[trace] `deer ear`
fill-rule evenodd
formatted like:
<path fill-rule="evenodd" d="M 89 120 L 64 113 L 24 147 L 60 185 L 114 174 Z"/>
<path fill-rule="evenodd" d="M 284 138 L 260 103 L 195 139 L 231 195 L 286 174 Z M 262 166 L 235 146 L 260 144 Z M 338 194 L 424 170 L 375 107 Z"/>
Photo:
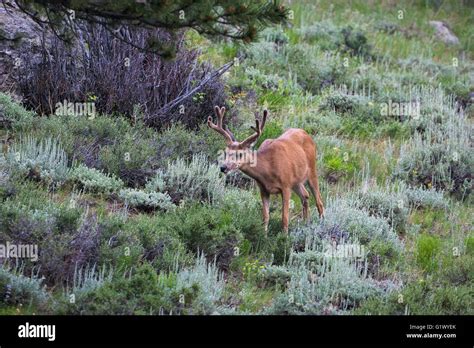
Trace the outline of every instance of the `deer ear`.
<path fill-rule="evenodd" d="M 220 111 L 219 106 L 216 105 L 214 108 L 215 113 L 218 114 Z"/>
<path fill-rule="evenodd" d="M 266 108 L 263 112 L 263 116 L 266 118 L 268 115 L 268 111 Z"/>
<path fill-rule="evenodd" d="M 226 110 L 224 106 L 220 108 L 220 112 L 223 114 L 224 114 Z"/>

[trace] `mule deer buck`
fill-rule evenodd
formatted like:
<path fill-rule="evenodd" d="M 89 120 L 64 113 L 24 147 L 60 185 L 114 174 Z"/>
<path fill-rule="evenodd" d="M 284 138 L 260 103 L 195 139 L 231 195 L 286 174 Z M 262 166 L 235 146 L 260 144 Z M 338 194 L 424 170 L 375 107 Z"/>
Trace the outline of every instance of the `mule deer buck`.
<path fill-rule="evenodd" d="M 284 231 L 288 233 L 290 199 L 292 190 L 299 196 L 302 202 L 304 219 L 309 220 L 309 194 L 305 187 L 306 181 L 315 199 L 320 218 L 324 217 L 324 208 L 320 193 L 316 165 L 316 146 L 311 137 L 302 129 L 289 129 L 276 139 L 266 139 L 261 145 L 256 153 L 255 161 L 248 161 L 249 157 L 255 157 L 255 153 L 249 148 L 255 143 L 262 133 L 269 111 L 264 110 L 262 120 L 258 120 L 258 114 L 256 114 L 256 127 L 250 127 L 256 132 L 241 142 L 238 142 L 228 128 L 223 129 L 223 121 L 225 108 L 216 106 L 215 111 L 217 118 L 217 125 L 213 123 L 211 115 L 208 119 L 208 126 L 223 136 L 226 142 L 225 156 L 220 165 L 221 171 L 225 173 L 238 169 L 255 180 L 260 190 L 263 208 L 263 218 L 266 233 L 268 229 L 270 194 L 278 194 L 282 195 L 282 226 Z"/>

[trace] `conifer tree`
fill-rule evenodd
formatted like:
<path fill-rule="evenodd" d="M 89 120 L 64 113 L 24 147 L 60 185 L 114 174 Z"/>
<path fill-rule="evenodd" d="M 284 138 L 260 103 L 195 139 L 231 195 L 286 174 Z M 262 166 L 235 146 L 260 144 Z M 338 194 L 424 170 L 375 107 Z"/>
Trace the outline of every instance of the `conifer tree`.
<path fill-rule="evenodd" d="M 285 22 L 287 17 L 287 9 L 277 0 L 67 0 L 63 1 L 49 0 L 1 0 L 5 6 L 15 6 L 28 15 L 41 25 L 50 27 L 57 36 L 66 41 L 73 40 L 77 35 L 75 28 L 76 23 L 82 21 L 99 24 L 103 26 L 121 40 L 127 41 L 126 32 L 120 29 L 125 27 L 158 28 L 166 30 L 172 35 L 182 29 L 191 28 L 208 37 L 224 37 L 245 42 L 249 42 L 255 39 L 259 31 L 265 26 Z M 151 39 L 145 47 L 139 47 L 145 50 L 151 50 L 162 55 L 172 55 L 175 47 L 170 44 Z"/>

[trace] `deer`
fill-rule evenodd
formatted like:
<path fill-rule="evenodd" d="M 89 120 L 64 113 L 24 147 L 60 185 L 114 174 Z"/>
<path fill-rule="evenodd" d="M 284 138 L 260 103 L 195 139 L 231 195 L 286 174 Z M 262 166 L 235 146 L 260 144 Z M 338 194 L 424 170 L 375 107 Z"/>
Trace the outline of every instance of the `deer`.
<path fill-rule="evenodd" d="M 317 157 L 317 148 L 312 138 L 304 129 L 292 128 L 288 129 L 278 138 L 264 140 L 256 152 L 251 149 L 261 135 L 268 117 L 268 110 L 263 110 L 263 117 L 259 121 L 258 111 L 255 115 L 255 126 L 250 128 L 255 132 L 240 143 L 226 125 L 223 129 L 223 123 L 225 107 L 215 106 L 214 110 L 217 117 L 217 124 L 213 123 L 212 115 L 208 117 L 207 126 L 223 136 L 226 144 L 223 157 L 220 161 L 220 171 L 227 175 L 231 171 L 239 170 L 254 180 L 259 188 L 262 202 L 262 211 L 265 234 L 267 236 L 269 220 L 270 195 L 275 194 L 281 195 L 282 201 L 282 230 L 288 235 L 290 199 L 292 190 L 301 199 L 303 211 L 303 217 L 305 221 L 309 221 L 309 194 L 305 187 L 306 182 L 315 200 L 320 220 L 324 215 L 324 207 L 320 192 L 316 165 Z"/>

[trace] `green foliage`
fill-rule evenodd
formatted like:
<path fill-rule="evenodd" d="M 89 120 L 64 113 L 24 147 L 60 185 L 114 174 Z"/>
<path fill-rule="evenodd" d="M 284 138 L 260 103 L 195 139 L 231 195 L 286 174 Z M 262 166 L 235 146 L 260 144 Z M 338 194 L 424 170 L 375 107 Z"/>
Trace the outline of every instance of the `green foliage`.
<path fill-rule="evenodd" d="M 441 243 L 438 237 L 423 234 L 418 237 L 416 248 L 416 259 L 418 264 L 425 270 L 430 271 L 436 269 L 438 266 L 436 259 L 436 257 L 441 247 Z"/>
<path fill-rule="evenodd" d="M 394 229 L 400 232 L 404 231 L 407 223 L 409 211 L 409 207 L 406 196 L 402 192 L 391 189 L 366 188 L 356 194 L 354 198 L 354 205 L 359 208 L 367 210 L 371 215 L 384 217 Z"/>
<path fill-rule="evenodd" d="M 33 122 L 34 118 L 34 113 L 27 110 L 19 104 L 14 101 L 9 95 L 4 93 L 0 93 L 0 128 L 11 128 L 15 131 L 21 131 L 29 128 Z"/>
<path fill-rule="evenodd" d="M 363 32 L 350 26 L 342 27 L 335 26 L 333 22 L 329 20 L 326 20 L 307 26 L 302 27 L 299 31 L 302 39 L 310 43 L 315 44 L 326 50 L 341 50 L 342 52 L 346 52 L 352 55 L 359 55 L 363 57 L 371 57 L 371 47 L 368 43 L 368 39 Z"/>
<path fill-rule="evenodd" d="M 343 50 L 348 51 L 352 55 L 359 55 L 363 57 L 371 57 L 371 47 L 367 42 L 367 38 L 362 32 L 358 30 L 354 30 L 351 26 L 349 26 L 342 29 L 341 32 L 344 38 L 344 45 Z"/>
<path fill-rule="evenodd" d="M 393 293 L 387 298 L 372 298 L 365 302 L 354 312 L 355 314 L 376 315 L 427 315 L 433 313 L 438 313 L 441 315 L 453 315 L 468 314 L 472 315 L 472 289 L 468 286 L 453 286 L 446 284 L 438 287 L 430 282 L 421 279 L 417 282 L 413 282 L 409 284 L 399 293 Z M 398 299 L 403 298 L 402 304 Z"/>
<path fill-rule="evenodd" d="M 217 166 L 209 163 L 208 159 L 202 154 L 198 154 L 193 156 L 192 160 L 188 162 L 182 159 L 178 159 L 174 162 L 170 162 L 165 170 L 159 170 L 153 178 L 147 183 L 146 188 L 148 191 L 167 192 L 172 198 L 173 202 L 179 202 L 183 200 L 193 200 L 211 203 L 215 203 L 221 200 L 224 194 L 224 181 Z"/>
<path fill-rule="evenodd" d="M 175 208 L 175 205 L 172 203 L 171 198 L 167 193 L 155 192 L 146 192 L 142 190 L 134 189 L 121 189 L 118 194 L 119 198 L 125 202 L 128 206 L 144 210 L 151 209 L 169 210 Z"/>
<path fill-rule="evenodd" d="M 233 249 L 238 242 L 242 237 L 242 233 L 239 229 L 239 224 L 233 220 L 232 212 L 214 207 L 203 207 L 198 204 L 194 204 L 190 203 L 185 209 L 180 209 L 176 210 L 175 214 L 168 214 L 161 219 L 160 228 L 164 230 L 171 230 L 175 231 L 185 243 L 188 248 L 194 252 L 201 251 L 210 256 L 218 256 L 217 262 L 228 263 L 227 257 L 233 256 Z M 219 256 L 225 257 L 221 261 Z"/>
<path fill-rule="evenodd" d="M 0 268 L 0 307 L 9 306 L 23 306 L 31 308 L 37 308 L 41 306 L 45 306 L 48 298 L 48 295 L 44 287 L 42 279 L 33 274 L 29 277 L 22 274 L 22 269 L 10 269 L 4 265 Z"/>
<path fill-rule="evenodd" d="M 15 194 L 4 200 L 0 206 L 0 220 L 1 240 L 13 243 L 37 245 L 38 251 L 38 260 L 35 262 L 29 259 L 24 260 L 25 272 L 30 272 L 34 269 L 39 269 L 39 275 L 45 277 L 48 284 L 70 280 L 73 276 L 75 267 L 81 267 L 85 264 L 96 261 L 98 254 L 98 227 L 94 216 L 84 216 L 81 208 L 72 206 L 70 202 L 58 203 L 51 201 L 48 193 L 33 184 L 27 183 L 17 187 Z"/>
<path fill-rule="evenodd" d="M 109 31 L 119 25 L 128 26 L 132 24 L 148 28 L 159 28 L 172 32 L 187 28 L 193 28 L 204 35 L 215 38 L 228 38 L 249 42 L 256 39 L 258 32 L 270 24 L 285 23 L 288 12 L 279 2 L 255 1 L 251 3 L 239 0 L 233 2 L 230 6 L 227 1 L 210 2 L 206 0 L 199 0 L 190 4 L 185 1 L 179 1 L 172 4 L 166 3 L 150 7 L 130 0 L 126 0 L 112 4 L 101 4 L 97 6 L 92 6 L 86 2 L 79 2 L 71 4 L 58 4 L 53 1 L 42 1 L 22 2 L 22 6 L 27 14 L 37 21 L 42 19 L 53 31 L 58 33 L 65 40 L 71 40 L 78 35 L 75 31 L 73 25 L 64 19 L 73 11 L 77 14 L 77 18 L 86 18 L 92 11 Z M 178 44 L 168 40 L 163 42 L 153 35 L 142 49 L 159 54 L 166 58 L 175 57 Z M 177 9 L 186 8 L 186 20 L 175 14 Z M 44 13 L 48 13 L 47 19 L 43 20 Z M 221 25 L 224 20 L 227 26 Z"/>
<path fill-rule="evenodd" d="M 74 168 L 69 175 L 69 179 L 78 184 L 86 191 L 96 193 L 109 193 L 116 192 L 122 188 L 124 184 L 123 184 L 122 180 L 117 178 L 113 175 L 107 175 L 97 169 L 91 168 L 81 164 Z"/>
<path fill-rule="evenodd" d="M 462 199 L 468 198 L 472 191 L 472 173 L 474 169 L 474 160 L 470 152 L 469 127 L 464 116 L 460 115 L 450 115 L 444 126 L 439 126 L 432 120 L 424 133 L 416 133 L 409 142 L 402 145 L 400 157 L 393 177 L 401 179 L 413 186 L 421 186 L 427 188 L 434 187 L 440 190 L 448 191 L 456 197 Z"/>
<path fill-rule="evenodd" d="M 411 205 L 417 208 L 447 209 L 448 203 L 444 196 L 443 192 L 438 191 L 433 188 L 426 190 L 422 188 L 419 187 L 415 188 L 407 188 L 405 191 L 408 200 Z"/>
<path fill-rule="evenodd" d="M 305 90 L 315 94 L 321 91 L 323 88 L 332 84 L 339 84 L 344 82 L 342 61 L 339 56 L 333 55 L 329 55 L 315 47 L 304 44 L 286 45 L 281 46 L 273 42 L 264 42 L 256 42 L 246 48 L 247 57 L 242 67 L 246 69 L 257 66 L 257 70 L 253 69 L 249 70 L 251 78 L 256 79 L 254 86 L 263 92 L 267 92 L 264 88 L 265 84 L 270 86 L 285 94 L 299 92 L 299 90 Z M 235 80 L 237 84 L 242 85 L 242 81 Z M 273 105 L 283 105 L 280 102 Z M 287 73 L 290 69 L 291 74 Z M 247 85 L 244 81 L 243 86 Z"/>
<path fill-rule="evenodd" d="M 326 146 L 329 144 L 325 144 L 320 147 L 319 157 L 321 157 L 322 171 L 327 180 L 331 183 L 335 183 L 344 178 L 351 178 L 359 169 L 359 157 L 346 147 L 340 147 L 336 146 L 332 147 Z"/>
<path fill-rule="evenodd" d="M 218 270 L 215 261 L 212 263 L 208 263 L 203 252 L 197 258 L 195 264 L 192 268 L 185 268 L 178 271 L 176 279 L 177 286 L 175 287 L 179 290 L 198 288 L 199 289 L 198 294 L 192 300 L 191 309 L 187 314 L 215 314 L 219 308 L 219 303 L 221 299 L 225 285 L 224 274 Z M 185 301 L 184 305 L 187 305 Z"/>
<path fill-rule="evenodd" d="M 296 239 L 303 239 L 307 237 L 315 238 L 314 241 L 321 245 L 316 236 L 334 238 L 348 242 L 358 242 L 365 245 L 374 240 L 379 240 L 392 245 L 398 250 L 401 246 L 397 235 L 386 219 L 380 216 L 373 216 L 366 210 L 361 210 L 354 207 L 351 200 L 340 199 L 333 202 L 328 202 L 325 211 L 325 217 L 322 221 L 305 226 L 301 226 L 295 229 L 294 233 Z"/>
<path fill-rule="evenodd" d="M 57 310 L 61 313 L 66 314 L 141 315 L 165 314 L 211 314 L 218 310 L 218 303 L 221 297 L 224 286 L 224 282 L 222 276 L 213 263 L 209 265 L 202 254 L 196 261 L 194 267 L 180 269 L 166 275 L 158 275 L 149 263 L 145 263 L 130 271 L 128 275 L 105 279 L 101 276 L 93 276 L 93 286 L 81 286 L 75 303 L 71 304 L 64 299 Z"/>
<path fill-rule="evenodd" d="M 275 139 L 282 135 L 284 131 L 281 124 L 277 121 L 271 121 L 267 122 L 261 136 L 259 138 L 256 144 L 257 149 L 262 143 L 264 141 L 267 139 Z"/>
<path fill-rule="evenodd" d="M 287 289 L 284 294 L 277 298 L 267 313 L 272 314 L 337 314 L 351 308 L 364 299 L 375 296 L 384 296 L 385 291 L 390 294 L 391 288 L 384 289 L 387 285 L 379 284 L 372 279 L 367 277 L 367 273 L 352 261 L 343 259 L 333 259 L 327 261 L 320 265 L 315 266 L 307 265 L 296 265 L 291 268 L 291 278 Z"/>
<path fill-rule="evenodd" d="M 218 151 L 222 149 L 224 143 L 221 136 L 214 131 L 210 129 L 205 125 L 195 132 L 188 130 L 181 124 L 177 123 L 162 131 L 157 137 L 156 144 L 154 147 L 161 166 L 165 166 L 170 161 L 174 161 L 180 158 L 187 160 L 191 160 L 194 154 L 201 153 L 205 154 L 213 160 L 217 157 Z"/>
<path fill-rule="evenodd" d="M 129 186 L 142 186 L 153 173 L 153 169 L 157 167 L 160 163 L 155 146 L 157 135 L 139 124 L 135 129 L 129 128 L 122 134 L 115 138 L 108 140 L 106 144 L 101 148 L 97 155 L 97 159 L 89 165 L 95 165 L 109 173 L 117 176 Z M 98 141 L 98 139 L 90 139 L 93 141 Z"/>
<path fill-rule="evenodd" d="M 252 260 L 248 261 L 243 265 L 242 269 L 242 273 L 245 280 L 250 281 L 254 281 L 260 277 L 261 277 L 263 271 L 265 267 L 257 258 L 256 260 Z"/>
<path fill-rule="evenodd" d="M 467 237 L 465 241 L 466 253 L 470 255 L 474 255 L 474 235 L 471 235 Z"/>
<path fill-rule="evenodd" d="M 5 156 L 0 157 L 0 163 L 3 163 L 11 172 L 37 181 L 41 181 L 49 185 L 58 186 L 62 184 L 67 178 L 69 172 L 67 155 L 58 140 L 52 138 L 48 138 L 44 140 L 38 140 L 30 136 L 20 139 L 19 142 L 12 145 Z"/>
<path fill-rule="evenodd" d="M 356 118 L 363 121 L 379 122 L 381 118 L 380 112 L 372 100 L 368 97 L 361 95 L 347 93 L 347 91 L 334 89 L 329 89 L 323 96 L 320 106 L 320 110 L 334 110 L 346 117 L 351 118 Z"/>
<path fill-rule="evenodd" d="M 121 230 L 112 237 L 116 241 L 111 245 L 104 243 L 102 249 L 102 256 L 109 258 L 113 263 L 114 255 L 119 256 L 124 260 L 123 265 L 133 265 L 136 263 L 130 262 L 125 262 L 127 258 L 133 260 L 134 256 L 140 259 L 144 259 L 153 264 L 155 268 L 161 271 L 166 271 L 173 270 L 176 265 L 187 265 L 190 261 L 190 257 L 180 236 L 178 231 L 166 228 L 169 226 L 163 226 L 163 219 L 158 216 L 138 215 L 128 220 L 121 228 Z M 130 256 L 127 256 L 128 246 L 130 249 Z M 106 259 L 102 261 L 106 263 Z"/>
<path fill-rule="evenodd" d="M 245 190 L 234 188 L 226 188 L 222 204 L 222 209 L 230 214 L 231 214 L 233 222 L 241 233 L 242 233 L 246 240 L 256 243 L 257 241 L 262 239 L 264 232 L 260 211 L 260 205 L 259 200 L 254 193 Z"/>
<path fill-rule="evenodd" d="M 65 304 L 62 310 L 66 314 L 85 314 L 98 313 L 106 315 L 145 314 L 158 314 L 161 308 L 165 303 L 163 296 L 163 289 L 159 286 L 158 277 L 155 271 L 149 264 L 146 263 L 131 272 L 130 276 L 126 277 L 122 277 L 110 282 L 104 282 L 103 285 L 85 292 L 72 304 Z"/>

